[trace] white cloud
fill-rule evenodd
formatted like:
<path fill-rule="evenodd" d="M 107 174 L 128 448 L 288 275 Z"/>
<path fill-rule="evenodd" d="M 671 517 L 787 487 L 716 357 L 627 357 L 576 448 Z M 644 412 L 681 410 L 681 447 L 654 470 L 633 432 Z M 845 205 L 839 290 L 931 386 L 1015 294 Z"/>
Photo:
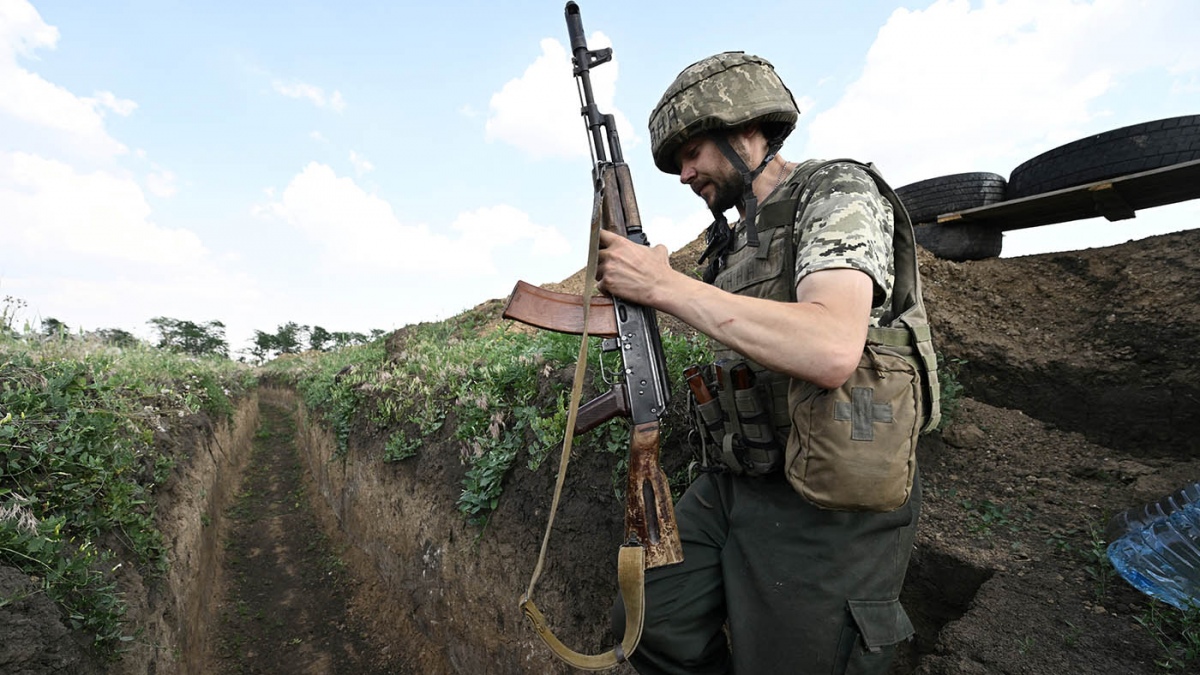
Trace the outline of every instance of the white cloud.
<path fill-rule="evenodd" d="M 586 127 L 580 115 L 580 98 L 575 85 L 570 55 L 558 40 L 547 38 L 540 42 L 542 53 L 519 77 L 509 81 L 491 97 L 484 135 L 489 142 L 498 140 L 510 144 L 535 157 L 557 157 L 572 158 L 589 156 Z M 613 105 L 620 64 L 614 59 L 590 71 L 594 98 L 601 113 L 614 114 L 622 144 L 626 149 L 637 145 L 639 140 L 625 115 Z M 611 42 L 603 33 L 595 32 L 588 45 L 597 49 L 611 46 Z"/>
<path fill-rule="evenodd" d="M 198 237 L 186 230 L 172 230 L 161 227 L 152 221 L 149 207 L 140 188 L 134 180 L 104 171 L 84 173 L 67 164 L 26 153 L 0 152 L 0 213 L 4 214 L 6 254 L 58 262 L 70 260 L 107 260 L 169 266 L 198 263 L 208 255 Z"/>
<path fill-rule="evenodd" d="M 349 156 L 350 161 L 359 176 L 374 170 L 375 166 L 368 160 L 354 151 L 350 151 Z"/>
<path fill-rule="evenodd" d="M 529 215 L 512 206 L 501 204 L 460 214 L 451 225 L 452 229 L 461 234 L 460 241 L 465 245 L 458 248 L 463 251 L 465 259 L 463 263 L 490 273 L 495 271 L 491 253 L 499 248 L 527 240 L 531 241 L 530 254 L 537 258 L 556 258 L 570 253 L 570 247 L 564 236 L 552 227 L 538 225 L 532 222 Z"/>
<path fill-rule="evenodd" d="M 11 0 L 0 3 L 0 61 L 12 60 L 14 54 L 20 54 L 27 57 L 33 57 L 35 49 L 43 47 L 53 49 L 57 44 L 59 33 L 56 27 L 45 24 L 36 9 L 25 0 Z"/>
<path fill-rule="evenodd" d="M 365 191 L 349 177 L 340 177 L 327 165 L 311 161 L 288 185 L 275 201 L 255 208 L 255 214 L 277 217 L 292 225 L 320 247 L 329 265 L 346 272 L 390 272 L 433 275 L 443 278 L 478 276 L 494 272 L 493 255 L 496 248 L 532 239 L 531 254 L 535 257 L 558 256 L 567 249 L 566 243 L 555 230 L 532 223 L 527 215 L 512 207 L 501 205 L 461 214 L 450 227 L 461 236 L 452 238 L 434 231 L 426 224 L 408 225 L 401 222 L 388 202 Z"/>
<path fill-rule="evenodd" d="M 37 297 L 21 318 L 35 324 L 41 319 L 51 316 L 65 321 L 74 329 L 94 330 L 101 328 L 120 327 L 144 338 L 154 337 L 146 322 L 153 317 L 162 316 L 198 321 L 221 320 L 226 326 L 226 336 L 232 350 L 242 349 L 255 328 L 265 328 L 271 325 L 261 322 L 265 296 L 256 279 L 245 274 L 204 266 L 171 270 L 171 274 L 161 274 L 148 281 L 146 277 L 118 269 L 90 275 L 73 269 L 55 270 L 53 274 L 36 274 L 5 280 L 6 290 L 19 297 Z"/>
<path fill-rule="evenodd" d="M 146 186 L 149 191 L 158 197 L 167 198 L 174 196 L 178 190 L 176 175 L 172 171 L 159 167 L 155 165 L 153 171 L 148 174 L 145 179 Z"/>
<path fill-rule="evenodd" d="M 195 310 L 204 321 L 245 306 L 257 294 L 255 279 L 219 267 L 197 235 L 187 230 L 166 228 L 156 221 L 146 198 L 146 191 L 165 197 L 176 192 L 176 175 L 149 160 L 145 151 L 139 149 L 134 156 L 149 164 L 141 187 L 134 173 L 120 169 L 116 160 L 128 149 L 105 130 L 105 115 L 129 116 L 138 104 L 104 89 L 82 97 L 22 67 L 17 60 L 34 58 L 35 50 L 55 48 L 59 31 L 45 23 L 32 6 L 20 0 L 0 1 L 0 232 L 4 233 L 0 272 L 5 288 L 28 300 L 30 320 L 54 316 L 76 327 L 125 327 L 136 331 L 150 317 L 160 315 L 187 316 Z"/>
<path fill-rule="evenodd" d="M 82 99 L 91 103 L 95 106 L 106 108 L 122 116 L 128 116 L 138 107 L 137 103 L 128 99 L 118 99 L 112 92 L 104 91 L 99 91 L 90 99 Z"/>
<path fill-rule="evenodd" d="M 299 81 L 286 82 L 280 79 L 273 79 L 272 88 L 278 93 L 289 98 L 308 100 L 319 108 L 329 108 L 339 113 L 343 111 L 346 105 L 342 94 L 335 90 L 328 97 L 322 87 Z"/>
<path fill-rule="evenodd" d="M 55 48 L 59 35 L 57 29 L 46 24 L 32 6 L 21 0 L 9 0 L 0 4 L 0 119 L 6 118 L 7 133 L 0 132 L 0 140 L 14 148 L 16 140 L 27 135 L 24 131 L 48 132 L 58 137 L 56 145 L 61 150 L 79 156 L 107 158 L 126 152 L 126 147 L 108 135 L 104 127 L 102 109 L 107 108 L 119 113 L 132 110 L 136 105 L 133 101 L 118 99 L 110 92 L 99 92 L 96 99 L 81 98 L 18 65 L 18 57 L 33 58 L 35 50 Z"/>
<path fill-rule="evenodd" d="M 1182 0 L 1149 3 L 1132 0 L 994 0 L 979 5 L 963 0 L 939 0 L 923 10 L 897 9 L 877 35 L 860 76 L 833 107 L 817 114 L 808 125 L 810 139 L 805 156 L 852 156 L 876 162 L 896 185 L 944 174 L 968 171 L 989 171 L 1004 174 L 1028 157 L 1091 132 L 1110 113 L 1102 99 L 1129 76 L 1150 69 L 1172 74 L 1183 87 L 1200 61 L 1200 49 L 1193 37 L 1197 14 L 1195 4 Z"/>

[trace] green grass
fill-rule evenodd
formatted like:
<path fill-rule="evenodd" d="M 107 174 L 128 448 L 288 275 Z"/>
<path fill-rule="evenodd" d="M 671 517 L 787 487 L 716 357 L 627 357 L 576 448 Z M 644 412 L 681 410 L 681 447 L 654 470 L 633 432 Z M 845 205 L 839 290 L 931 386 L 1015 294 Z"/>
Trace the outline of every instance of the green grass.
<path fill-rule="evenodd" d="M 1156 666 L 1163 671 L 1188 672 L 1195 672 L 1200 663 L 1200 605 L 1194 606 L 1187 611 L 1182 611 L 1153 599 L 1144 613 L 1135 619 L 1146 630 L 1160 650 L 1160 656 L 1155 659 Z"/>
<path fill-rule="evenodd" d="M 483 320 L 469 313 L 446 322 L 410 326 L 397 335 L 390 358 L 382 341 L 333 353 L 277 360 L 264 367 L 265 377 L 296 387 L 309 408 L 320 412 L 335 435 L 338 453 L 344 457 L 357 424 L 385 434 L 384 462 L 399 462 L 417 456 L 426 441 L 435 437 L 456 444 L 466 469 L 457 508 L 469 521 L 482 524 L 498 504 L 506 477 L 520 463 L 533 472 L 540 468 L 549 454 L 561 444 L 566 424 L 570 371 L 578 355 L 579 337 L 543 331 L 530 333 L 500 329 L 480 330 Z M 667 335 L 662 342 L 674 383 L 685 365 L 712 360 L 704 341 Z M 629 440 L 622 422 L 614 420 L 578 440 L 579 449 L 624 454 Z M 616 354 L 600 354 L 600 341 L 594 338 L 589 345 L 593 377 L 588 390 L 593 394 L 607 390 L 612 373 L 620 364 Z M 682 410 L 686 397 L 678 390 L 673 405 Z M 613 476 L 614 492 L 620 491 L 620 464 Z"/>
<path fill-rule="evenodd" d="M 124 621 L 125 605 L 114 585 L 112 569 L 130 563 L 150 578 L 165 572 L 168 552 L 155 522 L 154 492 L 169 476 L 176 458 L 158 451 L 153 441 L 155 432 L 168 428 L 173 420 L 203 411 L 219 419 L 233 414 L 232 398 L 254 382 L 245 368 L 226 360 L 190 358 L 144 346 L 118 348 L 90 337 L 22 335 L 0 330 L 0 563 L 24 570 L 63 610 L 69 625 L 92 635 L 98 654 L 113 657 L 122 642 L 134 639 Z"/>

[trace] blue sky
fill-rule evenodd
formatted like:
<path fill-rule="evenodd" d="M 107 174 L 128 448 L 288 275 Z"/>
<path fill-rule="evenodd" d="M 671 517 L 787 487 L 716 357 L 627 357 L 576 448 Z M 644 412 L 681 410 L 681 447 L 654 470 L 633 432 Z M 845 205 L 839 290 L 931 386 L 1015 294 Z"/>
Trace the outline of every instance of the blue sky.
<path fill-rule="evenodd" d="M 146 320 L 158 316 L 225 323 L 232 349 L 244 349 L 256 329 L 270 332 L 286 321 L 363 332 L 446 318 L 486 300 L 505 296 L 517 279 L 540 283 L 560 280 L 583 266 L 591 198 L 589 160 L 569 64 L 562 2 L 200 2 L 132 0 L 0 0 L 0 294 L 26 301 L 19 320 L 59 319 L 74 329 L 121 328 L 149 337 Z M 1007 173 L 1039 152 L 1090 134 L 1159 118 L 1200 113 L 1200 4 L 1187 0 L 1058 0 L 794 2 L 661 2 L 584 2 L 580 4 L 591 47 L 613 46 L 616 59 L 592 73 L 600 108 L 618 115 L 648 237 L 675 249 L 693 239 L 709 221 L 700 201 L 650 162 L 645 122 L 662 91 L 685 65 L 718 51 L 742 49 L 772 60 L 803 109 L 799 125 L 782 152 L 789 159 L 848 156 L 876 163 L 894 186 L 966 170 Z M 1007 234 L 1004 256 L 1087 248 L 1200 225 L 1200 203 L 1190 202 L 1141 212 L 1135 220 L 1111 223 L 1098 219 Z"/>

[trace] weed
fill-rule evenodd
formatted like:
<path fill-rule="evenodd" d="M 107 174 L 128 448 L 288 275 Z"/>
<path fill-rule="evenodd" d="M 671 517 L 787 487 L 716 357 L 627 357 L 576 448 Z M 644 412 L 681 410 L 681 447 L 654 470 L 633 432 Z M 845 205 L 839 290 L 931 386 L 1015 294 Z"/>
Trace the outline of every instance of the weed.
<path fill-rule="evenodd" d="M 1196 605 L 1186 611 L 1182 611 L 1153 599 L 1144 613 L 1135 619 L 1148 633 L 1160 649 L 1161 657 L 1155 660 L 1155 664 L 1162 670 L 1189 672 L 1195 672 L 1195 667 L 1200 664 L 1200 605 Z"/>
<path fill-rule="evenodd" d="M 1095 598 L 1100 602 L 1107 594 L 1110 583 L 1115 577 L 1116 573 L 1107 557 L 1107 545 L 1100 527 L 1095 523 L 1090 523 L 1088 529 L 1089 540 L 1086 547 L 1079 553 L 1084 561 L 1083 571 L 1095 584 Z"/>
<path fill-rule="evenodd" d="M 1074 648 L 1078 646 L 1080 637 L 1082 636 L 1082 629 L 1068 621 L 1064 621 L 1068 629 L 1064 632 L 1062 637 L 1064 645 L 1069 648 Z"/>
<path fill-rule="evenodd" d="M 1070 556 L 1075 549 L 1071 539 L 1071 535 L 1077 534 L 1078 530 L 1070 530 L 1068 531 L 1056 531 L 1052 532 L 1046 537 L 1045 542 L 1055 552 L 1061 555 Z"/>
<path fill-rule="evenodd" d="M 0 334 L 0 490 L 0 564 L 13 565 L 40 579 L 41 590 L 61 606 L 70 625 L 94 633 L 99 654 L 114 658 L 121 642 L 132 639 L 123 633 L 124 602 L 115 589 L 110 571 L 126 561 L 150 577 L 163 573 L 167 565 L 166 547 L 154 521 L 154 490 L 171 476 L 176 459 L 155 446 L 154 433 L 165 431 L 171 420 L 202 412 L 217 420 L 232 415 L 232 398 L 254 382 L 244 367 L 224 360 L 189 357 L 154 349 L 134 341 L 118 346 L 97 337 L 62 334 L 52 339 L 14 332 L 9 324 Z M 115 551 L 98 546 L 101 541 L 114 543 Z"/>
<path fill-rule="evenodd" d="M 960 358 L 948 359 L 939 354 L 938 361 L 940 365 L 938 373 L 940 388 L 940 408 L 942 416 L 938 428 L 944 429 L 951 425 L 958 415 L 964 393 L 964 388 L 959 378 L 959 374 L 968 361 Z"/>
<path fill-rule="evenodd" d="M 392 434 L 387 441 L 385 445 L 385 450 L 383 458 L 385 462 L 397 462 L 415 456 L 422 443 L 421 438 L 409 438 L 403 430 L 399 430 Z"/>
<path fill-rule="evenodd" d="M 967 513 L 969 531 L 984 537 L 993 537 L 1000 529 L 1010 534 L 1016 534 L 1020 532 L 1021 526 L 1020 520 L 1028 520 L 1028 513 L 1023 518 L 1014 515 L 1010 506 L 996 503 L 990 500 L 975 502 L 964 498 L 960 504 Z"/>
<path fill-rule="evenodd" d="M 355 425 L 372 425 L 386 433 L 383 461 L 394 462 L 410 458 L 435 435 L 458 443 L 465 472 L 457 507 L 468 520 L 481 525 L 497 505 L 508 473 L 521 462 L 529 471 L 538 471 L 552 450 L 561 446 L 566 426 L 569 383 L 563 375 L 579 356 L 580 337 L 545 331 L 532 334 L 485 329 L 479 317 L 460 317 L 451 321 L 410 326 L 391 338 L 392 353 L 388 354 L 382 341 L 314 356 L 278 359 L 266 365 L 264 378 L 290 384 L 300 391 L 308 408 L 323 415 L 337 442 L 337 455 L 344 457 Z M 574 442 L 578 451 L 612 453 L 619 473 L 628 450 L 628 430 L 618 421 L 599 426 Z M 687 365 L 712 360 L 705 338 L 662 336 L 668 371 L 677 374 Z M 607 391 L 620 369 L 620 354 L 602 352 L 599 338 L 588 342 L 591 378 L 584 385 L 589 392 Z M 613 475 L 614 494 L 623 490 L 624 478 Z M 679 390 L 671 405 L 686 406 L 686 397 Z M 444 429 L 453 410 L 453 430 Z"/>

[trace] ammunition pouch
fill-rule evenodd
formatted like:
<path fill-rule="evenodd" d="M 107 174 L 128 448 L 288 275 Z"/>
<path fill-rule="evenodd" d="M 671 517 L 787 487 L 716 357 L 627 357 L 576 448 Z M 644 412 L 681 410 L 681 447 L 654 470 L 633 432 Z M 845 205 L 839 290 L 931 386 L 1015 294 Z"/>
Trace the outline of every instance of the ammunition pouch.
<path fill-rule="evenodd" d="M 692 396 L 692 407 L 694 411 L 694 425 L 702 441 L 699 449 L 701 466 L 709 470 L 728 470 L 740 475 L 759 476 L 770 474 L 782 469 L 784 446 L 774 428 L 769 386 L 756 382 L 747 362 L 740 360 L 724 360 L 701 367 L 708 390 L 715 392 L 715 398 L 701 405 Z"/>

